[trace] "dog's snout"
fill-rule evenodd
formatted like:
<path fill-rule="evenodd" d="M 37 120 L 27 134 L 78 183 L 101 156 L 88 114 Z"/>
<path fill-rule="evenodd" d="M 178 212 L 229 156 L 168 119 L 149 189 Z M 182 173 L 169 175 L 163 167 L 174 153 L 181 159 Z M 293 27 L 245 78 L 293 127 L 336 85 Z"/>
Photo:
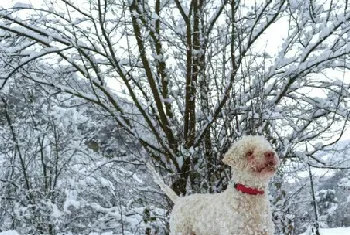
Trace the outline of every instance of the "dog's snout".
<path fill-rule="evenodd" d="M 279 164 L 279 160 L 275 152 L 271 151 L 267 151 L 264 153 L 265 159 L 266 164 L 273 166 L 277 165 Z"/>
<path fill-rule="evenodd" d="M 268 151 L 264 153 L 264 155 L 267 160 L 271 160 L 275 158 L 275 153 L 271 151 Z"/>

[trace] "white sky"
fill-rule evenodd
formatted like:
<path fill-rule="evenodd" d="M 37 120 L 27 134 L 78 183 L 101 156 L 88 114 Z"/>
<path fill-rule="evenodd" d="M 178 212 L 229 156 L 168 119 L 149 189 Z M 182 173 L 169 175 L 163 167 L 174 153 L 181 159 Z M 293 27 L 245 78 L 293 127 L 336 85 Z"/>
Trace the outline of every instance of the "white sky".
<path fill-rule="evenodd" d="M 6 8 L 10 7 L 14 5 L 14 3 L 18 2 L 22 2 L 25 3 L 29 1 L 27 0 L 20 1 L 6 0 L 1 0 L 0 2 L 0 6 L 4 8 Z"/>

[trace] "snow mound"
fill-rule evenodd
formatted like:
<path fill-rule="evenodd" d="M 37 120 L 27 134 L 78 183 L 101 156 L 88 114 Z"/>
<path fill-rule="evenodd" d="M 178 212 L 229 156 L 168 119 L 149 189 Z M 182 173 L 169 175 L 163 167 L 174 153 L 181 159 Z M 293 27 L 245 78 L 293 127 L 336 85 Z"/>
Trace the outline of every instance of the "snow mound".
<path fill-rule="evenodd" d="M 320 230 L 320 234 L 323 235 L 349 235 L 350 233 L 350 227 L 341 227 L 337 228 L 321 228 Z M 314 233 L 306 232 L 302 234 L 299 235 L 310 235 Z"/>
<path fill-rule="evenodd" d="M 0 235 L 19 235 L 16 231 L 12 230 L 10 231 L 0 232 Z"/>

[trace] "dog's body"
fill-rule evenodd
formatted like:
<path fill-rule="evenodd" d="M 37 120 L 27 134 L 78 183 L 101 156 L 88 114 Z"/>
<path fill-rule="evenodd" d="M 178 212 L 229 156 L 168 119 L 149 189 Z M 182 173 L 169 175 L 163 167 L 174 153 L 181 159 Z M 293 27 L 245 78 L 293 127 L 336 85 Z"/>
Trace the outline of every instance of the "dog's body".
<path fill-rule="evenodd" d="M 278 159 L 270 144 L 262 136 L 246 136 L 232 146 L 228 152 L 224 156 L 223 162 L 231 166 L 233 171 L 233 179 L 237 185 L 229 185 L 227 190 L 221 193 L 213 194 L 195 194 L 184 197 L 178 197 L 156 174 L 154 170 L 152 171 L 156 181 L 162 189 L 174 203 L 174 207 L 170 217 L 170 235 L 270 235 L 274 234 L 274 228 L 267 192 L 269 179 L 274 174 L 279 163 Z"/>
<path fill-rule="evenodd" d="M 180 198 L 176 201 L 170 219 L 170 227 L 171 235 L 255 235 L 269 235 L 274 233 L 270 209 L 266 195 L 247 195 L 238 191 L 232 186 L 222 193 L 214 194 L 196 194 Z"/>

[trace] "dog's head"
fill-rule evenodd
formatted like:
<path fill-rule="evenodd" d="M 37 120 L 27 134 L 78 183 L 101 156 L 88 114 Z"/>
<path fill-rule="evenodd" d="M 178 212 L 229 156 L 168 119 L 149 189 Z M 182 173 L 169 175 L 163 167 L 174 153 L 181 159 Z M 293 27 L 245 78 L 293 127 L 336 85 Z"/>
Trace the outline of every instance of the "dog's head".
<path fill-rule="evenodd" d="M 262 136 L 256 136 L 245 136 L 231 146 L 231 147 L 224 156 L 223 161 L 226 164 L 232 167 L 234 171 L 237 171 L 241 173 L 247 173 L 253 176 L 257 176 L 259 178 L 269 178 L 274 175 L 276 171 L 279 164 L 279 159 L 276 153 L 273 149 L 269 142 Z"/>

